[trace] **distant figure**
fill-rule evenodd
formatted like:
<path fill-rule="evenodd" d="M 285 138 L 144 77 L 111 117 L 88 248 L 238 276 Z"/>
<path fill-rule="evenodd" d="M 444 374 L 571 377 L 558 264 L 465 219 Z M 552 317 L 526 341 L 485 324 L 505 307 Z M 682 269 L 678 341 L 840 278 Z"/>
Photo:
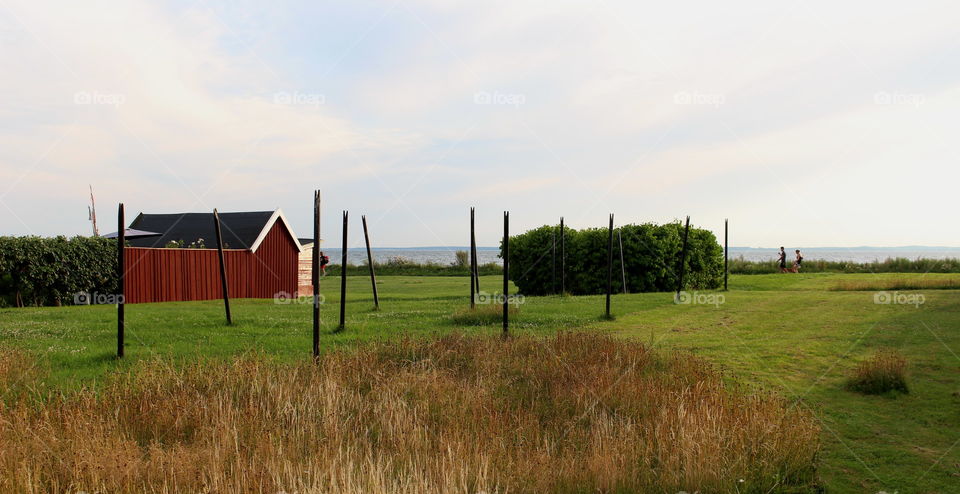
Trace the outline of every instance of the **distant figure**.
<path fill-rule="evenodd" d="M 321 277 L 326 277 L 326 266 L 329 264 L 330 258 L 323 253 L 321 250 L 319 254 L 320 262 Z"/>
<path fill-rule="evenodd" d="M 785 250 L 783 246 L 781 246 L 779 251 L 778 262 L 780 269 L 780 273 L 787 273 L 786 262 L 786 255 Z"/>
<path fill-rule="evenodd" d="M 796 257 L 793 265 L 792 272 L 794 273 L 798 273 L 802 263 L 803 257 L 800 250 L 798 248 L 795 252 Z"/>

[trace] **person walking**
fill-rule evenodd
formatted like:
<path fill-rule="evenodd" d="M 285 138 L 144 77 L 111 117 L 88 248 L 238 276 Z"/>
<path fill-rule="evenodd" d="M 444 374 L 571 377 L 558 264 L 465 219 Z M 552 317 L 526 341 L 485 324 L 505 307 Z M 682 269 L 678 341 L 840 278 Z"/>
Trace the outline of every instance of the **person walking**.
<path fill-rule="evenodd" d="M 786 256 L 785 249 L 781 245 L 778 257 L 778 262 L 781 273 L 787 273 L 786 262 Z"/>
<path fill-rule="evenodd" d="M 802 257 L 801 252 L 799 249 L 795 250 L 795 259 L 792 270 L 793 273 L 798 273 L 803 259 L 803 255 Z"/>
<path fill-rule="evenodd" d="M 326 277 L 326 266 L 329 264 L 330 258 L 323 253 L 321 250 L 319 254 L 320 259 L 320 263 L 321 277 Z"/>

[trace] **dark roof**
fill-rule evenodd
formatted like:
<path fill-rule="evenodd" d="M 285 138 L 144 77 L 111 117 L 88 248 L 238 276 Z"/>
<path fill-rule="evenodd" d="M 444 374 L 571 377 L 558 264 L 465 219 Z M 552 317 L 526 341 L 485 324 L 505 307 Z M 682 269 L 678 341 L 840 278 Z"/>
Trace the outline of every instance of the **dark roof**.
<path fill-rule="evenodd" d="M 165 247 L 170 241 L 182 241 L 184 247 L 202 238 L 206 248 L 216 248 L 216 238 L 213 213 L 141 214 L 130 224 L 130 228 L 162 233 L 159 237 L 130 239 L 129 244 L 134 247 Z M 224 248 L 235 249 L 249 249 L 257 239 L 274 213 L 273 211 L 259 211 L 255 212 L 231 212 L 219 213 L 224 244 Z"/>
<path fill-rule="evenodd" d="M 299 243 L 302 245 L 306 245 L 314 243 L 314 239 L 312 238 L 298 238 Z"/>

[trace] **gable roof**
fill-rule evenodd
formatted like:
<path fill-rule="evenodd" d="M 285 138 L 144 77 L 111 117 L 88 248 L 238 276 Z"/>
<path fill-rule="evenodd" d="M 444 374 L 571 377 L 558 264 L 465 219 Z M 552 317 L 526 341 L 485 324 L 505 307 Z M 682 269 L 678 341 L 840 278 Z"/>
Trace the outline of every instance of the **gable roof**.
<path fill-rule="evenodd" d="M 213 213 L 189 213 L 149 214 L 141 213 L 130 223 L 130 228 L 160 233 L 160 236 L 131 239 L 128 243 L 134 247 L 164 247 L 172 241 L 183 241 L 184 247 L 202 238 L 206 247 L 216 248 L 216 237 Z M 281 210 L 274 211 L 238 212 L 219 212 L 224 248 L 256 250 L 276 222 L 280 221 L 300 252 L 302 248 Z"/>

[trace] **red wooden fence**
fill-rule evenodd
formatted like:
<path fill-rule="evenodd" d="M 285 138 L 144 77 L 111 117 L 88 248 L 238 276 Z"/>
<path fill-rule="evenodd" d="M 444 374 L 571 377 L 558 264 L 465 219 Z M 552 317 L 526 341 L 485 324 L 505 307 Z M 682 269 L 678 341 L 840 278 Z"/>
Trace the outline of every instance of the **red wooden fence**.
<path fill-rule="evenodd" d="M 191 249 L 126 247 L 125 252 L 126 279 L 125 302 L 130 303 L 206 300 L 223 298 L 219 275 L 219 263 L 216 249 Z M 273 227 L 255 252 L 247 250 L 224 250 L 230 298 L 273 298 L 281 293 L 290 298 L 297 291 L 297 249 L 291 238 L 281 231 L 279 221 Z"/>

